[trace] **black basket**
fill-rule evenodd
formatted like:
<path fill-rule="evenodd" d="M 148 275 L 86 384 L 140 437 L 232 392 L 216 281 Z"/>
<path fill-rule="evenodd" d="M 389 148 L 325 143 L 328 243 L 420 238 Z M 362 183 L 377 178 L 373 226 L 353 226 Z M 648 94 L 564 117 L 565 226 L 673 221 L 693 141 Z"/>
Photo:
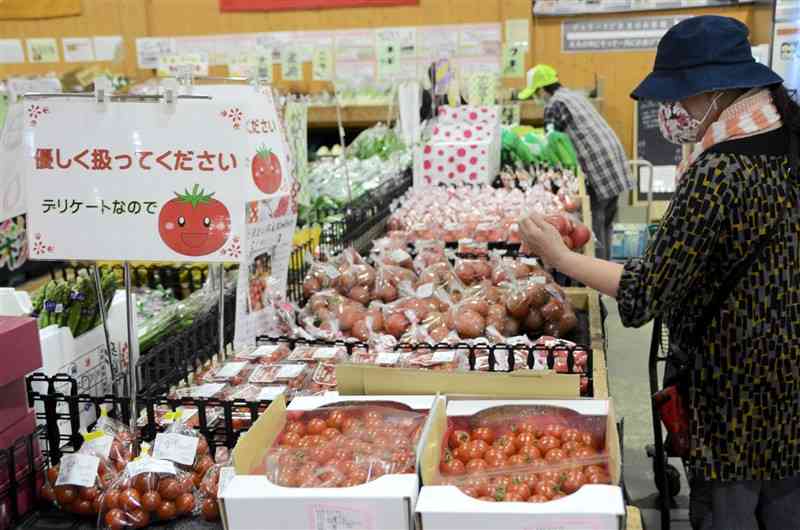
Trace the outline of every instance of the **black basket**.
<path fill-rule="evenodd" d="M 82 442 L 80 434 L 80 411 L 90 406 L 100 415 L 101 405 L 105 405 L 127 424 L 130 419 L 130 402 L 127 397 L 105 396 L 93 396 L 78 393 L 77 380 L 66 374 L 47 375 L 36 373 L 26 378 L 30 402 L 37 408 L 37 417 L 47 423 L 42 436 L 46 446 L 44 452 L 51 464 L 59 462 L 63 454 L 76 451 Z M 256 401 L 191 398 L 170 399 L 162 395 L 142 394 L 137 399 L 138 406 L 145 411 L 145 421 L 140 427 L 142 440 L 152 441 L 159 429 L 156 419 L 156 406 L 165 405 L 174 410 L 181 406 L 197 407 L 198 412 L 197 429 L 206 437 L 212 450 L 220 446 L 232 448 L 240 436 L 268 405 L 270 401 Z M 398 344 L 397 349 L 407 351 L 423 349 L 444 350 L 466 350 L 471 371 L 475 369 L 478 352 L 488 352 L 490 372 L 498 372 L 498 355 L 509 355 L 509 370 L 514 369 L 514 353 L 526 351 L 528 368 L 534 367 L 534 355 L 538 352 L 546 352 L 548 368 L 552 369 L 558 352 L 566 351 L 568 372 L 585 376 L 589 382 L 589 395 L 593 395 L 592 380 L 592 350 L 583 346 L 567 347 L 492 345 L 471 345 L 467 343 L 452 344 Z M 298 344 L 328 347 L 341 346 L 351 355 L 356 348 L 368 348 L 366 343 L 351 341 L 331 341 L 262 336 L 256 340 L 260 344 L 288 343 L 292 349 Z M 587 364 L 586 373 L 575 371 L 574 355 L 579 352 L 587 352 Z M 61 434 L 59 421 L 69 421 L 71 434 Z M 187 382 L 189 373 L 185 373 L 179 382 Z M 218 420 L 210 421 L 215 416 Z"/>
<path fill-rule="evenodd" d="M 140 355 L 137 364 L 137 371 L 139 375 L 139 388 L 141 393 L 154 395 L 165 391 L 185 378 L 190 373 L 211 359 L 219 350 L 219 308 L 215 305 L 208 313 L 199 318 L 189 327 L 168 337 Z M 236 309 L 236 295 L 233 291 L 226 294 L 224 300 L 224 345 L 232 344 L 234 338 Z"/>

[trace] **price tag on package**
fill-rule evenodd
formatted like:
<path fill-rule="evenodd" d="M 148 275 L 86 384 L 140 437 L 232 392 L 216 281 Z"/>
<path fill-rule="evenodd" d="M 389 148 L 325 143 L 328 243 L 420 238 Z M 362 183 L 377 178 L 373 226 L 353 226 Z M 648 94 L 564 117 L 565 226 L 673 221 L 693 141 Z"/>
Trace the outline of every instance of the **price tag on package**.
<path fill-rule="evenodd" d="M 148 457 L 144 457 L 133 461 L 128 464 L 126 469 L 131 478 L 143 473 L 158 473 L 175 475 L 176 471 L 173 463 L 169 461 L 165 460 L 156 459 Z"/>
<path fill-rule="evenodd" d="M 195 398 L 211 398 L 219 392 L 225 387 L 225 383 L 207 383 L 200 385 L 196 386 L 191 389 L 191 396 Z"/>
<path fill-rule="evenodd" d="M 187 465 L 192 465 L 195 459 L 199 438 L 197 437 L 183 435 L 176 433 L 160 433 L 156 435 L 153 451 L 153 458 L 167 460 L 180 464 Z"/>
<path fill-rule="evenodd" d="M 76 453 L 64 455 L 61 461 L 58 475 L 55 486 L 68 485 L 87 487 L 93 487 L 97 478 L 97 473 L 100 460 L 97 456 Z"/>
<path fill-rule="evenodd" d="M 400 353 L 388 352 L 380 353 L 376 356 L 375 364 L 384 366 L 397 364 L 400 358 Z"/>
<path fill-rule="evenodd" d="M 104 458 L 108 458 L 109 457 L 114 437 L 102 431 L 94 431 L 84 435 L 84 444 L 87 444 L 95 454 L 100 455 Z"/>
<path fill-rule="evenodd" d="M 218 379 L 226 379 L 234 377 L 239 374 L 239 372 L 249 363 L 245 362 L 230 362 L 219 368 L 214 377 Z"/>
<path fill-rule="evenodd" d="M 259 401 L 272 401 L 281 395 L 285 393 L 287 389 L 287 385 L 280 385 L 278 386 L 273 386 L 265 387 L 261 389 L 256 400 Z"/>
<path fill-rule="evenodd" d="M 456 352 L 452 350 L 447 350 L 443 351 L 437 351 L 433 353 L 431 360 L 431 364 L 444 363 L 449 363 L 455 361 Z"/>
<path fill-rule="evenodd" d="M 316 360 L 324 360 L 333 359 L 337 354 L 339 350 L 335 347 L 326 347 L 322 348 L 319 348 L 315 350 L 312 357 Z"/>
<path fill-rule="evenodd" d="M 425 283 L 427 284 L 420 285 L 417 289 L 416 294 L 418 298 L 427 298 L 432 296 L 434 291 L 434 283 Z"/>
<path fill-rule="evenodd" d="M 249 355 L 254 358 L 259 357 L 270 356 L 274 354 L 280 347 L 279 345 L 264 345 L 260 346 Z"/>

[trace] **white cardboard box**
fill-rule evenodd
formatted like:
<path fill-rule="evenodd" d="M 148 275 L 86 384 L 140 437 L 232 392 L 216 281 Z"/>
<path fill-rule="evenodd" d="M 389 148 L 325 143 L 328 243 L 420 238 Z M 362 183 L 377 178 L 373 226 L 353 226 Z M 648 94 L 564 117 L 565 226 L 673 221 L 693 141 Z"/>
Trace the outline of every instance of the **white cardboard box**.
<path fill-rule="evenodd" d="M 620 449 L 613 403 L 607 400 L 487 400 L 449 400 L 445 414 L 437 407 L 431 415 L 428 435 L 420 466 L 423 483 L 416 509 L 422 524 L 422 530 L 477 530 L 492 529 L 515 530 L 617 530 L 622 528 L 625 512 L 625 507 L 621 489 L 618 485 L 620 476 Z M 494 503 L 481 501 L 468 496 L 454 486 L 433 485 L 440 459 L 442 439 L 446 429 L 447 416 L 469 416 L 483 410 L 504 405 L 550 405 L 568 408 L 583 414 L 606 415 L 606 446 L 609 456 L 609 469 L 613 485 L 586 485 L 575 493 L 558 500 L 540 504 L 507 502 Z"/>
<path fill-rule="evenodd" d="M 225 488 L 219 500 L 223 524 L 226 530 L 277 530 L 350 528 L 368 530 L 412 530 L 415 524 L 415 507 L 420 485 L 418 474 L 386 475 L 363 485 L 347 488 L 290 488 L 278 486 L 268 481 L 265 475 L 247 475 L 254 465 L 262 460 L 266 451 L 273 443 L 285 424 L 288 410 L 284 398 L 280 397 L 272 403 L 268 409 L 239 441 L 233 452 L 234 463 L 237 474 Z M 437 402 L 444 411 L 444 399 L 431 396 L 385 396 L 379 397 L 349 396 L 341 397 L 329 395 L 293 399 L 291 410 L 312 410 L 321 406 L 345 402 L 361 401 L 365 402 L 390 401 L 401 403 L 417 410 L 427 410 Z M 425 439 L 427 421 L 421 438 Z"/>

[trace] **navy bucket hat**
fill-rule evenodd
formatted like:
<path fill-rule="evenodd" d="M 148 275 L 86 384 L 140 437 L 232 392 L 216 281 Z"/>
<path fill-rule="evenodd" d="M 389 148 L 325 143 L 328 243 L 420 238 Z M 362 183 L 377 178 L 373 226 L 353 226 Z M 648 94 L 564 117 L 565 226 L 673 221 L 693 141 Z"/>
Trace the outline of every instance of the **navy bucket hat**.
<path fill-rule="evenodd" d="M 747 26 L 734 18 L 707 15 L 686 19 L 672 27 L 659 42 L 653 71 L 631 94 L 631 98 L 659 101 L 678 101 L 694 95 L 712 91 L 731 89 L 745 89 L 775 85 L 783 82 L 782 78 L 769 68 L 754 61 Z"/>

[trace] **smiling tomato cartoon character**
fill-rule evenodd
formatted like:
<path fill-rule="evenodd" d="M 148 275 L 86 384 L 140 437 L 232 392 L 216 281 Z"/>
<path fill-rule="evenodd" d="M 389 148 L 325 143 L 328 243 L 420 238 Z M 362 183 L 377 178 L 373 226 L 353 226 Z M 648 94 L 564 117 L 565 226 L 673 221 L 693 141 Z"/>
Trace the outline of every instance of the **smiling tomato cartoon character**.
<path fill-rule="evenodd" d="M 191 256 L 204 256 L 219 250 L 226 242 L 230 233 L 230 214 L 226 206 L 218 200 L 213 198 L 214 193 L 206 193 L 196 183 L 191 191 L 185 190 L 183 194 L 175 193 L 176 197 L 165 203 L 160 212 L 158 220 L 160 237 L 169 248 L 182 255 Z"/>
<path fill-rule="evenodd" d="M 259 190 L 266 194 L 272 194 L 279 190 L 282 183 L 282 171 L 280 161 L 277 155 L 265 146 L 261 146 L 252 160 L 251 165 L 251 172 L 254 183 Z"/>

